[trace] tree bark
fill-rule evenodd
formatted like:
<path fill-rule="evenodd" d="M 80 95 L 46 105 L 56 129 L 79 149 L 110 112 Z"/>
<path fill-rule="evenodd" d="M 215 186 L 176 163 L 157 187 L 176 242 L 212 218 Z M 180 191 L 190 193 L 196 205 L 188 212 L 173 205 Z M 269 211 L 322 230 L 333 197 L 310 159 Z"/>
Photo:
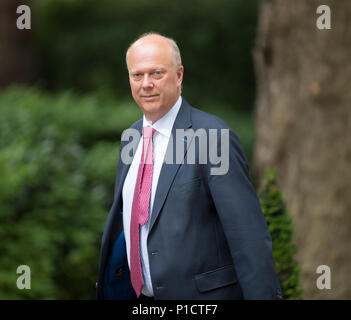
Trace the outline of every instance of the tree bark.
<path fill-rule="evenodd" d="M 260 180 L 267 166 L 274 166 L 277 171 L 278 182 L 283 191 L 295 225 L 295 240 L 298 250 L 297 258 L 303 271 L 301 281 L 305 299 L 351 299 L 351 136 L 351 1 L 311 0 L 264 0 L 261 5 L 258 32 L 254 54 L 257 83 L 256 115 L 257 135 L 255 150 L 255 174 Z M 315 23 L 320 15 L 316 13 L 317 7 L 323 4 L 331 8 L 331 30 L 319 30 Z M 322 275 L 316 272 L 318 265 L 328 265 L 331 271 L 331 289 L 319 290 L 316 285 L 317 278 Z"/>

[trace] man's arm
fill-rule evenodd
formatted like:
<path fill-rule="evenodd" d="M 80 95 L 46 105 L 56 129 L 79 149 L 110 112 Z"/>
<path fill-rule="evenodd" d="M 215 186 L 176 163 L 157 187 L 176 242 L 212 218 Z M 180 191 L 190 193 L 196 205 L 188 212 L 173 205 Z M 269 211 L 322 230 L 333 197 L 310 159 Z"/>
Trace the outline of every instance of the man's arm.
<path fill-rule="evenodd" d="M 259 201 L 253 186 L 250 180 L 248 164 L 243 149 L 239 140 L 231 129 L 229 132 L 229 168 L 227 173 L 223 175 L 211 175 L 209 169 L 207 174 L 208 178 L 209 189 L 225 233 L 241 288 L 245 299 L 282 299 L 281 291 L 272 254 L 272 243 L 268 228 L 261 209 Z M 220 141 L 217 141 L 217 147 L 221 146 Z"/>

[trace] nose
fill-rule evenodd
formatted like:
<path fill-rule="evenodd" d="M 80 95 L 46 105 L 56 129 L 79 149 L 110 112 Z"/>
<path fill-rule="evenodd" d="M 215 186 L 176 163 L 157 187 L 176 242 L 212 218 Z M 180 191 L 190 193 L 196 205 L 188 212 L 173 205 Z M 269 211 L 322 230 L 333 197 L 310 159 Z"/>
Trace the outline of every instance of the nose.
<path fill-rule="evenodd" d="M 151 88 L 153 87 L 153 83 L 151 78 L 150 78 L 148 74 L 144 74 L 144 76 L 142 82 L 142 87 L 145 89 Z"/>

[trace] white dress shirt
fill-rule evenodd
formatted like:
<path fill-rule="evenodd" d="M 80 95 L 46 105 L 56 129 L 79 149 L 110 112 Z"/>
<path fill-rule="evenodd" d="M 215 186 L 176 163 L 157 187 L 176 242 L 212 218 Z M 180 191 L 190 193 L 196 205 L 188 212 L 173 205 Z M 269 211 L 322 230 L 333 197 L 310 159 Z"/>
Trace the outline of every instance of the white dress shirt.
<path fill-rule="evenodd" d="M 180 96 L 174 106 L 160 119 L 153 124 L 149 123 L 143 115 L 143 127 L 150 126 L 157 131 L 153 137 L 153 170 L 150 199 L 149 212 L 149 218 L 145 225 L 140 228 L 140 240 L 141 262 L 144 285 L 141 293 L 147 296 L 154 296 L 151 279 L 147 245 L 147 239 L 149 231 L 151 216 L 156 190 L 160 173 L 174 122 L 180 108 L 182 100 L 181 96 Z M 143 137 L 141 137 L 135 154 L 124 182 L 122 193 L 123 201 L 123 222 L 128 262 L 130 269 L 130 226 L 132 206 L 134 192 L 142 150 Z"/>

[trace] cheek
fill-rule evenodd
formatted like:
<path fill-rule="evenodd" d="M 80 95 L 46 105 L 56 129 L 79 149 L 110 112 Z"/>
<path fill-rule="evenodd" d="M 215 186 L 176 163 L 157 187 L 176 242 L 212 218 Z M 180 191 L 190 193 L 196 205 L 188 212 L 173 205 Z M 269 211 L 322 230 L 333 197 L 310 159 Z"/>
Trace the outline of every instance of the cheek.
<path fill-rule="evenodd" d="M 160 87 L 162 91 L 163 92 L 169 95 L 171 93 L 175 90 L 175 86 L 174 83 L 173 83 L 168 80 L 168 81 L 163 82 L 165 83 L 160 84 Z"/>
<path fill-rule="evenodd" d="M 131 88 L 131 92 L 134 99 L 139 101 L 140 100 L 139 93 L 139 87 L 137 86 L 132 86 Z"/>
<path fill-rule="evenodd" d="M 137 86 L 133 83 L 130 82 L 131 91 L 134 92 L 136 91 Z"/>

